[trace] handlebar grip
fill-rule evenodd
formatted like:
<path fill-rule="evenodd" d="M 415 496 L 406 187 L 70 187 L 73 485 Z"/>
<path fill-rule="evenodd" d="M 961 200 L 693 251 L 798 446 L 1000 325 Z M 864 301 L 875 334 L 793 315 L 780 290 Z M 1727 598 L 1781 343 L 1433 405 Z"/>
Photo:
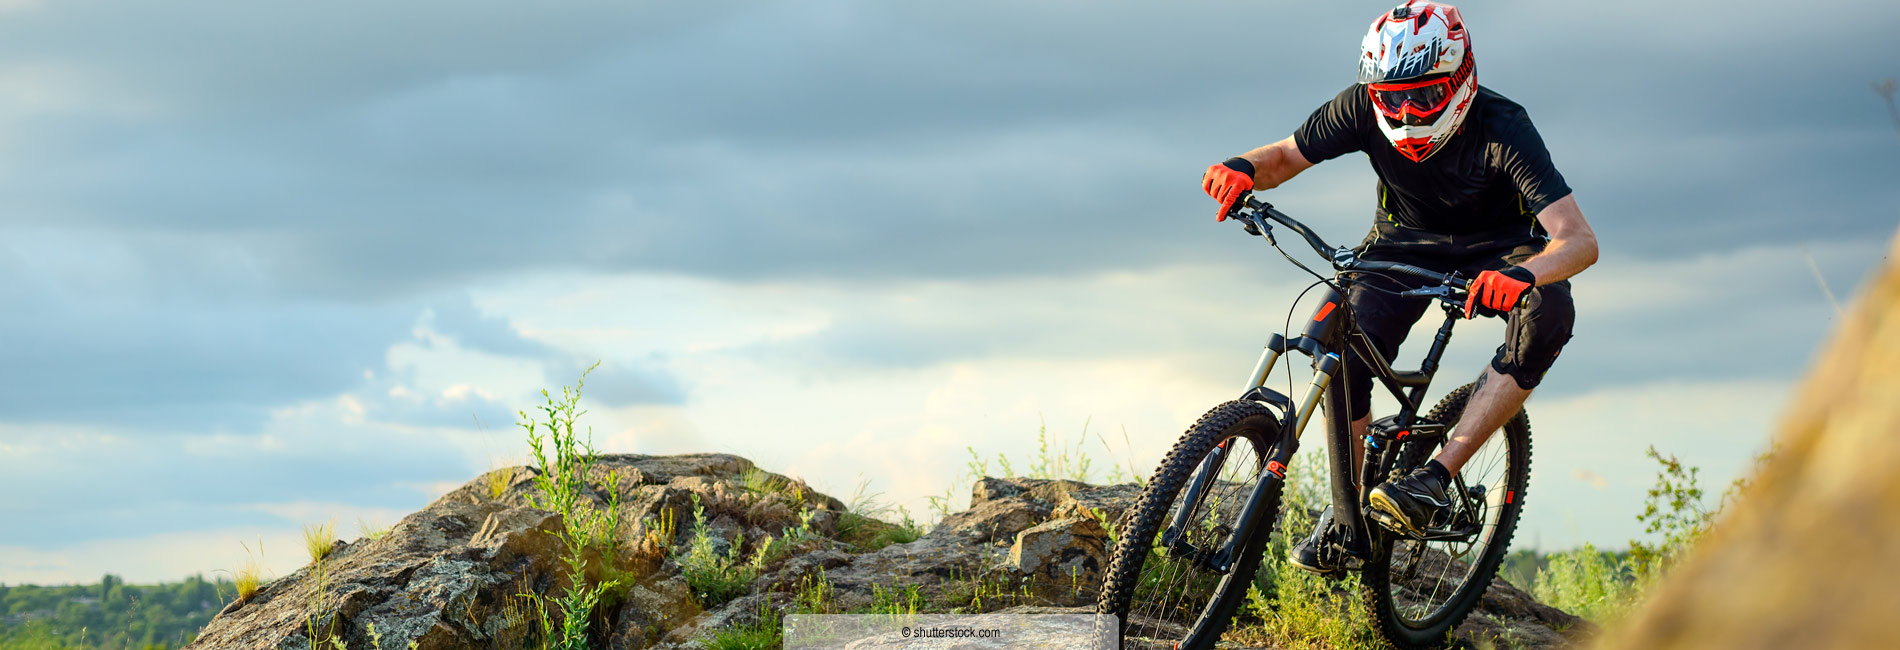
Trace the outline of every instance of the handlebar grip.
<path fill-rule="evenodd" d="M 1222 215 L 1221 220 L 1236 218 L 1236 213 L 1249 205 L 1252 200 L 1252 191 L 1244 191 L 1233 201 Z"/>

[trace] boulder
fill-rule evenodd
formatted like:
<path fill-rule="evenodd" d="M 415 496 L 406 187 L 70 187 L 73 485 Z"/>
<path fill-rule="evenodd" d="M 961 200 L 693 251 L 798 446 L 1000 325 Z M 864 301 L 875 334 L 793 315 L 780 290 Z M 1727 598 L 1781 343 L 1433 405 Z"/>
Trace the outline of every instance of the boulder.
<path fill-rule="evenodd" d="M 617 495 L 624 540 L 611 558 L 592 551 L 585 559 L 588 581 L 614 580 L 596 612 L 590 646 L 614 650 L 695 649 L 724 629 L 761 623 L 786 611 L 809 584 L 824 584 L 826 612 L 849 612 L 921 598 L 925 612 L 1088 613 L 1110 551 L 1103 522 L 1116 522 L 1140 492 L 1134 485 L 1098 486 L 1072 481 L 986 477 L 972 487 L 971 508 L 951 514 L 915 541 L 866 550 L 870 531 L 895 529 L 891 524 L 846 517 L 843 504 L 791 478 L 759 470 L 745 459 L 720 453 L 675 456 L 602 455 L 592 475 L 587 499 L 598 508 Z M 324 647 L 443 650 L 535 646 L 541 625 L 530 594 L 556 598 L 569 588 L 559 515 L 535 509 L 535 470 L 521 466 L 476 479 L 406 518 L 380 539 L 343 543 L 326 559 L 276 581 L 217 616 L 190 647 L 313 650 L 312 637 Z M 695 503 L 704 513 L 715 551 L 724 554 L 737 543 L 742 558 L 762 557 L 763 564 L 733 569 L 758 572 L 744 594 L 711 608 L 702 607 L 676 561 L 693 536 Z M 1475 616 L 1459 633 L 1466 638 L 1529 640 L 1532 647 L 1558 637 L 1548 626 L 1564 624 L 1566 614 L 1547 612 L 1521 592 L 1500 584 L 1485 599 L 1489 618 Z M 788 540 L 787 529 L 806 524 L 786 553 L 757 556 L 767 539 Z"/>
<path fill-rule="evenodd" d="M 1038 593 L 1053 600 L 1064 600 L 1063 595 L 1074 597 L 1085 591 L 1092 599 L 1109 559 L 1108 534 L 1095 519 L 1082 517 L 1072 517 L 1045 522 L 1019 533 L 1005 561 L 1006 568 L 1018 576 L 1029 580 Z"/>

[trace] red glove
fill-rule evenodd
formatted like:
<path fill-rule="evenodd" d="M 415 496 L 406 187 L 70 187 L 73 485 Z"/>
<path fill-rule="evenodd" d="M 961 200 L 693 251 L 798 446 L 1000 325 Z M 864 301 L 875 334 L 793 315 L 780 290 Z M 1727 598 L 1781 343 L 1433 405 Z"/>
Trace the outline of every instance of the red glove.
<path fill-rule="evenodd" d="M 1236 157 L 1223 163 L 1210 166 L 1203 176 L 1203 189 L 1210 196 L 1221 203 L 1221 208 L 1216 221 L 1224 221 L 1236 200 L 1245 193 L 1252 190 L 1254 185 L 1254 169 L 1252 164 L 1244 159 Z"/>
<path fill-rule="evenodd" d="M 1473 318 L 1479 306 L 1501 314 L 1514 309 L 1524 293 L 1536 285 L 1536 277 L 1529 271 L 1519 266 L 1510 266 L 1498 271 L 1482 271 L 1469 285 L 1465 310 L 1467 319 Z"/>

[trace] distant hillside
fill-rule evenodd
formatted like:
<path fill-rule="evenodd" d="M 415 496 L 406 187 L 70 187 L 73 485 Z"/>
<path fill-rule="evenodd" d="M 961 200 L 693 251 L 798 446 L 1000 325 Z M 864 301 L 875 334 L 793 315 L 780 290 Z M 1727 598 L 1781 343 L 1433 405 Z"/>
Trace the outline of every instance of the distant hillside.
<path fill-rule="evenodd" d="M 107 575 L 97 584 L 66 586 L 0 585 L 0 650 L 56 650 L 89 648 L 173 649 L 189 643 L 210 619 L 234 597 L 236 590 L 228 581 L 210 582 L 197 575 L 182 582 L 151 585 L 126 585 L 118 576 Z"/>

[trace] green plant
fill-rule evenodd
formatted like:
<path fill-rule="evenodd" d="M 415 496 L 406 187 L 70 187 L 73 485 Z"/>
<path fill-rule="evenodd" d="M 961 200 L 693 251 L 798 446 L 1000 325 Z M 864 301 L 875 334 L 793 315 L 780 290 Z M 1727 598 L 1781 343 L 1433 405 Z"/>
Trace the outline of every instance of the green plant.
<path fill-rule="evenodd" d="M 1124 450 L 1128 452 L 1124 460 L 1126 467 L 1121 463 L 1112 462 L 1116 455 L 1104 437 L 1098 432 L 1097 437 L 1101 442 L 1111 461 L 1111 469 L 1107 479 L 1108 484 L 1121 484 L 1125 482 L 1132 482 L 1139 488 L 1145 488 L 1145 481 L 1135 467 L 1133 463 L 1132 445 L 1125 426 L 1121 428 L 1124 441 Z"/>
<path fill-rule="evenodd" d="M 741 561 L 741 538 L 730 541 L 727 553 L 718 553 L 703 506 L 697 494 L 693 495 L 694 525 L 691 539 L 685 551 L 674 557 L 683 577 L 703 607 L 709 609 L 743 594 L 757 576 L 758 566 Z M 754 557 L 765 557 L 767 552 L 763 551 Z M 770 543 L 761 546 L 769 548 Z"/>
<path fill-rule="evenodd" d="M 919 614 L 926 607 L 926 603 L 918 585 L 908 585 L 901 589 L 893 588 L 887 589 L 882 584 L 872 583 L 872 604 L 853 613 L 895 616 L 907 616 Z"/>
<path fill-rule="evenodd" d="M 791 482 L 757 467 L 749 467 L 741 473 L 739 483 L 740 487 L 750 493 L 761 496 L 792 500 L 796 489 Z"/>
<path fill-rule="evenodd" d="M 323 524 L 306 524 L 303 528 L 303 539 L 307 552 L 313 562 L 321 562 L 329 556 L 335 549 L 335 522 L 332 520 Z"/>
<path fill-rule="evenodd" d="M 587 412 L 578 408 L 586 376 L 599 366 L 598 362 L 583 371 L 573 387 L 562 387 L 559 399 L 543 389 L 544 404 L 540 408 L 542 421 L 522 410 L 519 424 L 525 431 L 537 471 L 533 479 L 539 493 L 528 495 L 532 506 L 561 514 L 563 525 L 555 534 L 564 546 L 562 560 L 569 586 L 554 602 L 557 617 L 549 617 L 544 597 L 532 596 L 541 628 L 548 633 L 544 645 L 555 650 L 583 650 L 588 647 L 589 622 L 604 593 L 618 584 L 614 579 L 595 583 L 588 579 L 588 550 L 595 550 L 602 557 L 614 557 L 619 549 L 619 472 L 605 472 L 606 505 L 597 508 L 587 497 L 599 454 L 591 445 L 591 429 L 587 429 L 585 439 L 575 424 Z"/>
<path fill-rule="evenodd" d="M 261 570 L 256 560 L 249 560 L 233 574 L 233 583 L 238 601 L 247 601 L 257 593 L 261 586 Z"/>
<path fill-rule="evenodd" d="M 484 475 L 484 483 L 488 497 L 492 501 L 501 499 L 505 495 L 507 490 L 513 483 L 515 476 L 515 467 L 504 467 L 492 471 Z"/>
<path fill-rule="evenodd" d="M 1263 553 L 1262 562 L 1231 637 L 1291 649 L 1367 650 L 1386 647 L 1371 626 L 1372 618 L 1359 594 L 1360 588 L 1357 574 L 1336 582 L 1304 572 L 1284 560 L 1290 548 L 1316 524 L 1313 512 L 1330 501 L 1326 486 L 1325 459 L 1314 453 L 1296 458 L 1289 466 L 1283 497 L 1283 514 Z"/>
<path fill-rule="evenodd" d="M 714 631 L 712 636 L 701 641 L 699 646 L 706 650 L 778 650 L 783 644 L 782 636 L 783 632 L 781 615 L 768 604 L 762 604 L 754 621 L 746 624 L 721 628 Z"/>
<path fill-rule="evenodd" d="M 380 526 L 369 523 L 366 519 L 358 518 L 358 525 L 359 532 L 364 539 L 373 540 L 378 540 L 386 536 L 392 527 L 387 525 Z"/>
<path fill-rule="evenodd" d="M 1644 510 L 1636 519 L 1646 525 L 1646 532 L 1662 536 L 1661 543 L 1653 543 L 1631 540 L 1631 560 L 1636 576 L 1646 582 L 1653 581 L 1677 561 L 1710 526 L 1720 509 L 1705 506 L 1703 490 L 1699 486 L 1699 468 L 1684 465 L 1673 455 L 1661 454 L 1652 445 L 1645 453 L 1660 464 L 1654 485 L 1648 490 Z"/>
<path fill-rule="evenodd" d="M 878 537 L 874 539 L 873 548 L 880 548 L 896 543 L 908 543 L 916 541 L 924 533 L 923 526 L 915 520 L 907 508 L 898 505 L 896 509 L 898 516 L 894 526 L 879 533 Z"/>
<path fill-rule="evenodd" d="M 1634 580 L 1626 563 L 1614 554 L 1599 551 L 1592 545 L 1586 543 L 1583 548 L 1554 554 L 1548 558 L 1548 566 L 1537 574 L 1531 590 L 1539 601 L 1599 623 L 1613 620 L 1629 610 L 1640 598 L 1641 586 Z"/>

